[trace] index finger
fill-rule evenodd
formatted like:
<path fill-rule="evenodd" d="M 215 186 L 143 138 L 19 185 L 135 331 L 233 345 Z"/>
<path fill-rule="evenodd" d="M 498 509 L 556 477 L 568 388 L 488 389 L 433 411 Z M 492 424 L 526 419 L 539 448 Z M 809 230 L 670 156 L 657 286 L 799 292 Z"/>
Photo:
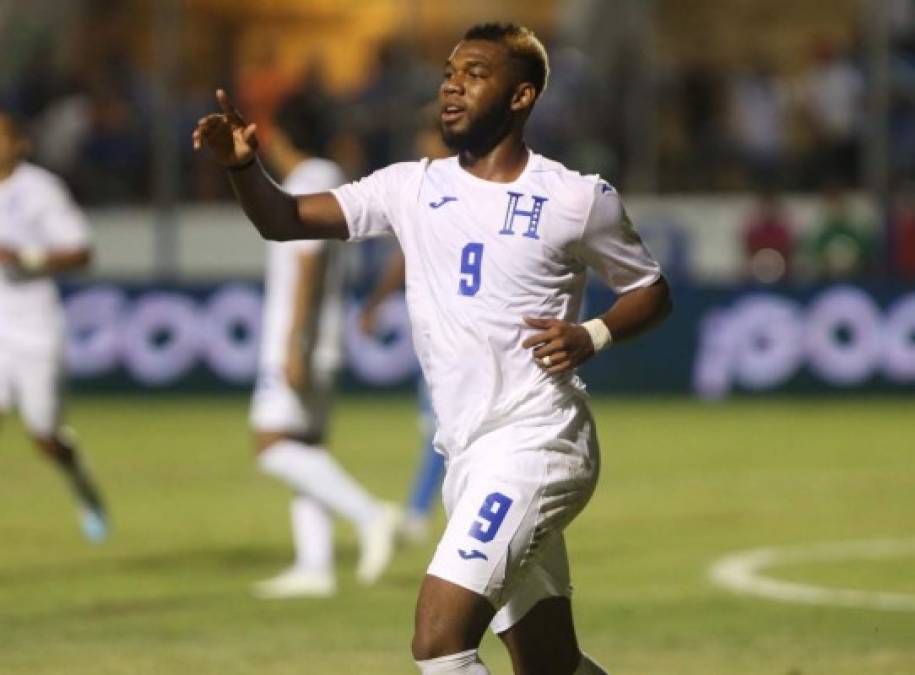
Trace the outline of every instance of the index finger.
<path fill-rule="evenodd" d="M 243 123 L 243 119 L 238 110 L 237 110 L 224 90 L 220 88 L 216 92 L 216 97 L 224 114 L 232 118 L 232 120 L 238 123 Z"/>

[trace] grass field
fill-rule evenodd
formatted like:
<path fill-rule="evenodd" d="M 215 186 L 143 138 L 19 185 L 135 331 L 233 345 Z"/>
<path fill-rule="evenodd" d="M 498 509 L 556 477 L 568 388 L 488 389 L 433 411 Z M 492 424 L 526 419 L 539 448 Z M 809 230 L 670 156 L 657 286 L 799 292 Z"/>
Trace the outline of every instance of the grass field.
<path fill-rule="evenodd" d="M 70 414 L 106 490 L 116 529 L 109 543 L 95 548 L 80 539 L 69 498 L 56 475 L 33 457 L 16 422 L 3 425 L 0 449 L 0 674 L 91 674 L 406 674 L 414 672 L 409 650 L 414 594 L 433 545 L 404 550 L 380 585 L 365 591 L 354 582 L 355 541 L 351 531 L 338 527 L 339 595 L 331 600 L 260 602 L 248 595 L 249 583 L 285 567 L 290 557 L 286 491 L 254 470 L 250 457 L 244 398 L 122 398 L 74 400 Z M 757 547 L 878 538 L 915 539 L 915 400 L 869 399 L 741 401 L 712 406 L 681 400 L 596 401 L 604 457 L 603 477 L 594 500 L 569 531 L 578 625 L 583 646 L 617 675 L 910 675 L 915 674 L 915 613 L 795 605 L 730 594 L 707 581 L 707 567 L 723 554 Z M 414 404 L 407 398 L 343 399 L 336 411 L 333 443 L 343 463 L 380 495 L 399 500 L 408 486 L 417 441 Z M 787 579 L 830 587 L 915 592 L 915 559 L 896 558 L 787 566 L 773 571 Z M 482 653 L 494 674 L 511 672 L 497 639 L 487 636 Z"/>

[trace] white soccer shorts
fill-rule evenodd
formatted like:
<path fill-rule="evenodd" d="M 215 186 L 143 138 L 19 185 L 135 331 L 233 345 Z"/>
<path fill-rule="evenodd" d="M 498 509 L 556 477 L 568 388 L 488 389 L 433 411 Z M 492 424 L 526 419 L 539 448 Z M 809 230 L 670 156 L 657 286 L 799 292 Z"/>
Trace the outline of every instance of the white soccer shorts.
<path fill-rule="evenodd" d="M 0 345 L 0 413 L 17 410 L 26 428 L 31 434 L 39 436 L 51 436 L 58 431 L 61 421 L 61 399 L 62 365 L 58 352 L 23 348 L 5 343 Z"/>
<path fill-rule="evenodd" d="M 282 368 L 263 368 L 258 374 L 253 396 L 250 415 L 251 426 L 256 430 L 322 436 L 326 430 L 333 392 L 335 373 L 325 370 L 316 370 L 301 391 L 291 388 L 287 382 Z"/>
<path fill-rule="evenodd" d="M 585 403 L 577 401 L 537 424 L 511 424 L 482 436 L 449 462 L 442 493 L 449 522 L 426 573 L 449 581 L 486 597 L 498 609 L 490 627 L 499 634 L 515 624 L 543 598 L 571 596 L 570 573 L 562 531 L 583 508 L 593 493 L 599 470 L 599 451 L 593 419 Z"/>

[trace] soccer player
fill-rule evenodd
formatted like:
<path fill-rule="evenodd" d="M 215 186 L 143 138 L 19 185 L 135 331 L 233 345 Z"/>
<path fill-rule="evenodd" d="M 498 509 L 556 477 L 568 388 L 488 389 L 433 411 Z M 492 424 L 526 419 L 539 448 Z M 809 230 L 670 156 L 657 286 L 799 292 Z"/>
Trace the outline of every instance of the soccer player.
<path fill-rule="evenodd" d="M 60 469 L 71 486 L 79 506 L 79 516 L 83 533 L 92 542 L 104 541 L 109 531 L 106 513 L 98 491 L 76 445 L 74 435 L 62 426 L 61 392 L 64 325 L 58 292 L 53 279 L 56 275 L 85 268 L 91 259 L 88 228 L 84 217 L 59 179 L 43 169 L 24 161 L 29 145 L 22 128 L 12 114 L 0 110 L 0 416 L 16 407 L 36 447 Z"/>
<path fill-rule="evenodd" d="M 278 243 L 269 241 L 259 371 L 251 411 L 251 422 L 256 434 L 257 464 L 263 472 L 282 481 L 295 491 L 290 508 L 296 561 L 287 571 L 255 585 L 254 594 L 265 599 L 332 595 L 336 588 L 333 566 L 333 516 L 337 514 L 357 526 L 361 550 L 356 577 L 367 585 L 376 581 L 389 563 L 398 521 L 397 509 L 370 496 L 329 454 L 326 447 L 327 424 L 334 379 L 341 360 L 340 345 L 343 306 L 343 273 L 338 242 L 303 241 Z M 327 119 L 320 106 L 302 96 L 293 96 L 279 108 L 269 146 L 269 161 L 285 178 L 284 187 L 291 192 L 305 194 L 330 190 L 345 182 L 341 169 L 332 161 L 320 158 Z"/>
<path fill-rule="evenodd" d="M 406 542 L 418 544 L 427 541 L 430 519 L 439 493 L 444 473 L 444 457 L 435 450 L 434 435 L 436 424 L 431 402 L 424 378 L 419 377 L 418 392 L 422 441 L 420 449 L 419 463 L 414 473 L 405 513 L 401 523 L 400 534 Z M 394 293 L 403 288 L 405 281 L 405 261 L 399 249 L 391 257 L 377 284 L 363 305 L 360 319 L 361 329 L 367 334 L 374 335 L 379 307 Z"/>
<path fill-rule="evenodd" d="M 429 386 L 438 423 L 436 443 L 448 459 L 443 494 L 449 522 L 418 593 L 412 651 L 421 673 L 488 673 L 476 651 L 488 625 L 507 646 L 516 673 L 562 675 L 606 672 L 579 649 L 572 623 L 570 573 L 562 531 L 583 508 L 596 485 L 599 459 L 595 426 L 575 367 L 612 343 L 633 337 L 661 321 L 671 306 L 667 284 L 626 216 L 616 190 L 598 177 L 581 175 L 529 150 L 522 139 L 525 123 L 548 78 L 547 54 L 530 30 L 512 25 L 484 24 L 471 28 L 447 58 L 439 91 L 442 134 L 456 155 L 448 159 L 394 164 L 356 182 L 319 195 L 291 196 L 270 181 L 257 160 L 254 126 L 246 123 L 221 90 L 217 93 L 223 112 L 202 118 L 193 136 L 197 147 L 207 145 L 226 168 L 245 212 L 265 238 L 282 240 L 305 238 L 354 240 L 394 233 L 406 258 L 406 290 L 418 356 Z M 588 267 L 604 278 L 619 296 L 603 315 L 577 324 Z"/>

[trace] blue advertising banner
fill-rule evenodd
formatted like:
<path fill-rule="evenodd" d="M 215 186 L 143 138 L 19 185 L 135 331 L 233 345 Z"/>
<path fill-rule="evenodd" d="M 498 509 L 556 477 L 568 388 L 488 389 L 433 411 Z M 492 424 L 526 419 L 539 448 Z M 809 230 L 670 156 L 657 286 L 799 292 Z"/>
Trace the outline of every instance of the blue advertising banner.
<path fill-rule="evenodd" d="M 662 327 L 631 344 L 620 345 L 582 368 L 582 374 L 592 391 L 693 393 L 704 398 L 720 398 L 730 394 L 774 392 L 803 393 L 855 390 L 915 392 L 915 291 L 909 287 L 833 285 L 804 288 L 714 288 L 678 287 L 674 294 L 674 312 Z M 590 288 L 588 297 L 589 313 L 596 313 L 613 302 L 609 290 Z"/>
<path fill-rule="evenodd" d="M 915 392 L 915 289 L 906 287 L 836 285 L 806 288 L 701 288 L 681 286 L 675 289 L 675 311 L 662 327 L 630 344 L 619 345 L 585 365 L 581 374 L 593 392 L 658 393 L 694 393 L 705 398 L 720 398 L 734 393 L 860 391 Z M 121 390 L 131 388 L 178 390 L 249 389 L 256 375 L 262 292 L 259 283 L 233 283 L 177 286 L 95 283 L 66 287 L 64 294 L 69 331 L 65 355 L 70 380 L 80 389 Z M 353 388 L 412 386 L 418 372 L 409 331 L 409 321 L 402 297 L 394 297 L 380 312 L 378 336 L 365 336 L 358 328 L 358 300 L 351 299 L 346 318 L 344 387 Z M 612 304 L 612 294 L 602 286 L 588 288 L 585 315 L 595 314 Z"/>
<path fill-rule="evenodd" d="M 65 362 L 70 381 L 77 389 L 111 391 L 130 389 L 192 390 L 245 389 L 252 387 L 257 371 L 263 289 L 260 283 L 231 282 L 222 284 L 157 285 L 102 283 L 66 286 L 63 293 L 68 332 L 65 349 Z M 409 320 L 402 295 L 395 297 L 379 309 L 377 337 L 363 334 L 358 326 L 359 303 L 352 299 L 347 308 L 344 333 L 345 365 L 342 381 L 346 388 L 413 386 L 420 369 L 413 351 Z"/>

